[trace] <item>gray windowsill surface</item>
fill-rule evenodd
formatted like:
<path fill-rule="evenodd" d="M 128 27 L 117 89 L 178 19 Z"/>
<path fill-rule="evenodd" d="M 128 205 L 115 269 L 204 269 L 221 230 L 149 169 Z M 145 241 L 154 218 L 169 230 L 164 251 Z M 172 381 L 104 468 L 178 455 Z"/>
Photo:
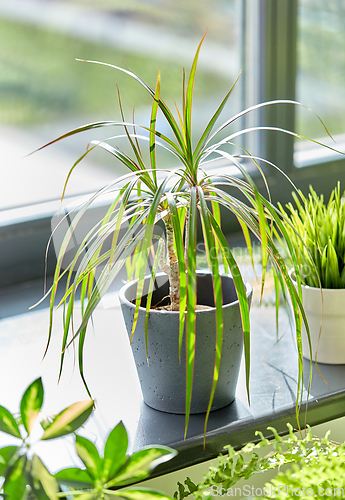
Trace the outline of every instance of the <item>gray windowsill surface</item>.
<path fill-rule="evenodd" d="M 179 450 L 178 456 L 156 469 L 156 474 L 175 470 L 213 458 L 218 455 L 227 443 L 238 447 L 255 438 L 255 431 L 260 430 L 270 437 L 267 426 L 272 426 L 282 433 L 287 431 L 286 422 L 296 425 L 295 404 L 297 385 L 297 353 L 286 310 L 281 310 L 279 324 L 279 343 L 277 339 L 275 325 L 275 310 L 273 306 L 252 307 L 251 314 L 252 329 L 251 344 L 251 380 L 250 384 L 251 404 L 248 404 L 245 385 L 244 368 L 242 364 L 235 402 L 225 408 L 211 413 L 208 425 L 205 450 L 203 446 L 204 415 L 191 415 L 186 439 L 184 441 L 184 416 L 163 413 L 148 407 L 143 401 L 119 305 L 115 295 L 109 295 L 95 314 L 93 328 L 88 333 L 85 352 L 85 373 L 91 392 L 96 400 L 96 410 L 81 432 L 101 448 L 110 429 L 122 419 L 128 431 L 131 451 L 153 444 L 163 444 Z M 27 309 L 42 297 L 43 286 L 40 281 L 0 289 L 0 404 L 13 411 L 18 411 L 21 396 L 28 385 L 38 376 L 42 376 L 45 389 L 45 401 L 43 409 L 46 413 L 56 413 L 76 401 L 88 398 L 79 376 L 73 347 L 66 356 L 66 366 L 59 384 L 57 382 L 62 334 L 62 311 L 56 311 L 51 347 L 43 360 L 49 321 L 48 301 L 33 309 Z M 314 365 L 311 393 L 305 419 L 305 402 L 302 406 L 300 423 L 314 425 L 345 415 L 345 365 L 334 366 L 320 364 L 319 368 L 327 384 L 321 378 Z M 77 460 L 69 440 L 59 445 L 59 453 L 51 453 L 52 444 L 43 443 L 37 451 L 52 472 L 71 465 Z M 310 363 L 304 359 L 305 372 L 304 389 L 304 401 L 306 401 Z M 10 436 L 0 434 L 0 446 L 12 444 Z"/>

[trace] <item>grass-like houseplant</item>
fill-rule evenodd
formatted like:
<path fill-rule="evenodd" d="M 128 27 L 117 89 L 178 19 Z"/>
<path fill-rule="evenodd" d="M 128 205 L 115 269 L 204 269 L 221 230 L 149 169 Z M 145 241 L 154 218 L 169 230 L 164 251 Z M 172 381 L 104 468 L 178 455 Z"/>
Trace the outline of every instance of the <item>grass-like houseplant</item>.
<path fill-rule="evenodd" d="M 292 261 L 296 262 L 295 251 L 277 208 L 259 192 L 253 180 L 243 165 L 243 161 L 253 162 L 267 185 L 264 175 L 259 165 L 261 160 L 251 156 L 244 148 L 234 146 L 235 139 L 251 130 L 241 130 L 217 141 L 217 135 L 246 114 L 260 107 L 279 104 L 296 105 L 296 102 L 282 100 L 258 104 L 228 119 L 213 132 L 215 125 L 234 87 L 228 92 L 210 120 L 197 143 L 192 145 L 192 101 L 198 58 L 203 38 L 197 50 L 188 79 L 183 75 L 182 108 L 174 114 L 160 97 L 161 78 L 159 73 L 156 86 L 152 88 L 133 72 L 128 69 L 105 64 L 134 78 L 152 97 L 151 121 L 146 127 L 125 121 L 120 100 L 122 120 L 92 123 L 70 131 L 49 144 L 81 132 L 101 127 L 121 128 L 123 132 L 102 141 L 93 142 L 72 167 L 66 182 L 79 162 L 95 148 L 102 148 L 127 167 L 130 173 L 110 184 L 91 197 L 75 214 L 60 249 L 51 291 L 49 344 L 52 332 L 53 314 L 57 289 L 61 276 L 67 274 L 67 284 L 62 302 L 64 309 L 64 334 L 62 343 L 61 370 L 63 365 L 65 350 L 75 340 L 79 340 L 79 369 L 84 381 L 83 350 L 88 324 L 95 309 L 122 267 L 131 259 L 137 284 L 135 307 L 130 337 L 134 336 L 142 301 L 142 293 L 148 261 L 156 238 L 154 230 L 159 221 L 164 223 L 166 244 L 161 237 L 155 251 L 144 310 L 146 310 L 145 332 L 146 342 L 154 283 L 159 266 L 169 276 L 171 309 L 179 316 L 179 353 L 184 340 L 186 355 L 186 429 L 188 424 L 192 393 L 196 338 L 197 266 L 196 254 L 197 228 L 199 221 L 212 281 L 216 329 L 212 345 L 214 350 L 212 383 L 205 421 L 205 430 L 217 385 L 221 360 L 224 328 L 222 307 L 221 272 L 231 273 L 237 294 L 243 330 L 247 390 L 249 395 L 250 353 L 250 332 L 249 307 L 246 288 L 236 261 L 222 229 L 220 211 L 221 207 L 237 218 L 250 252 L 251 248 L 250 233 L 261 243 L 262 287 L 265 281 L 266 270 L 269 261 L 286 285 L 292 301 L 296 325 L 299 371 L 297 402 L 301 396 L 302 368 L 301 322 L 304 315 L 299 296 L 289 276 L 287 268 L 273 237 L 273 225 L 286 242 Z M 114 197 L 108 212 L 85 237 L 68 267 L 63 272 L 62 263 L 66 250 L 80 220 L 92 202 L 109 193 Z M 158 169 L 155 152 L 158 147 L 168 151 L 176 160 L 177 169 L 173 170 Z M 227 160 L 229 165 L 237 168 L 237 176 L 225 170 L 220 172 L 209 170 L 220 159 Z M 82 318 L 76 327 L 73 319 L 77 290 L 81 290 Z M 116 145 L 116 139 L 126 137 L 133 154 L 129 156 Z M 172 135 L 160 132 L 156 127 L 156 119 L 159 111 Z M 148 161 L 144 159 L 139 142 L 149 147 Z M 294 271 L 299 281 L 298 265 Z M 266 162 L 269 168 L 279 168 Z M 110 240 L 109 249 L 104 245 Z M 119 236 L 124 226 L 124 234 Z"/>
<path fill-rule="evenodd" d="M 286 212 L 281 205 L 280 210 L 285 215 L 284 225 L 295 250 L 296 260 L 301 275 L 303 303 L 310 329 L 313 352 L 313 360 L 328 363 L 345 363 L 345 345 L 343 332 L 345 328 L 345 314 L 343 305 L 345 298 L 345 193 L 341 194 L 339 182 L 332 192 L 326 204 L 323 195 L 318 196 L 311 186 L 307 199 L 299 190 L 298 196 L 293 192 L 294 206 L 290 202 L 286 207 Z M 310 351 L 304 347 L 304 355 L 310 359 Z"/>

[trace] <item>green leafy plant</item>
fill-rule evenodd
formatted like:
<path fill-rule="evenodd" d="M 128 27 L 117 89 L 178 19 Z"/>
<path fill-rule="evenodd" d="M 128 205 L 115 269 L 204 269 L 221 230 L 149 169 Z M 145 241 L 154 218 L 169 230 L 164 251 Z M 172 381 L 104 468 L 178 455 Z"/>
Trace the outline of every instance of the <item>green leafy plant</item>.
<path fill-rule="evenodd" d="M 296 260 L 300 270 L 301 279 L 304 284 L 313 287 L 320 287 L 334 289 L 345 288 L 345 194 L 341 195 L 339 182 L 336 188 L 332 191 L 328 203 L 325 203 L 323 195 L 318 196 L 310 185 L 310 192 L 306 199 L 300 191 L 292 194 L 296 207 L 289 203 L 286 212 L 280 204 L 279 208 L 285 217 L 284 225 L 295 250 Z"/>
<path fill-rule="evenodd" d="M 236 452 L 231 445 L 225 446 L 226 454 L 219 456 L 217 465 L 209 468 L 202 481 L 196 485 L 189 477 L 183 483 L 178 483 L 178 489 L 173 496 L 177 500 L 182 500 L 187 497 L 192 496 L 199 500 L 206 500 L 220 496 L 236 496 L 238 492 L 242 492 L 244 496 L 248 496 L 249 491 L 256 495 L 260 494 L 260 498 L 276 498 L 283 499 L 321 497 L 326 495 L 344 499 L 345 477 L 345 444 L 334 443 L 328 439 L 329 431 L 323 439 L 312 436 L 311 428 L 307 427 L 304 437 L 299 438 L 294 434 L 292 425 L 288 424 L 289 434 L 287 438 L 280 437 L 274 428 L 268 427 L 274 436 L 272 442 L 265 438 L 261 432 L 255 432 L 261 438 L 257 444 L 249 443 Z M 261 474 L 266 471 L 280 469 L 283 465 L 287 466 L 284 471 L 279 471 L 275 477 L 261 488 L 251 488 L 242 481 L 242 488 L 235 489 L 235 485 L 241 480 L 247 480 L 255 474 Z"/>
<path fill-rule="evenodd" d="M 135 489 L 122 488 L 148 477 L 153 468 L 175 456 L 176 452 L 168 447 L 160 446 L 147 447 L 129 456 L 127 455 L 128 439 L 126 430 L 121 421 L 110 433 L 105 444 L 103 455 L 101 457 L 94 444 L 83 436 L 75 435 L 75 449 L 85 468 L 75 467 L 64 469 L 53 475 L 48 470 L 35 451 L 35 446 L 38 442 L 59 438 L 73 433 L 82 426 L 92 412 L 94 401 L 90 400 L 74 403 L 55 416 L 40 419 L 44 396 L 44 391 L 41 378 L 37 378 L 26 390 L 20 403 L 20 415 L 16 416 L 0 405 L 0 431 L 10 435 L 18 440 L 18 445 L 6 446 L 0 449 L 0 477 L 4 478 L 0 492 L 4 498 L 19 500 L 31 499 L 44 500 L 72 499 L 91 500 L 109 499 L 118 496 L 132 500 L 170 500 L 167 496 L 155 491 L 143 488 Z M 39 426 L 41 426 L 41 433 L 37 432 Z"/>
<path fill-rule="evenodd" d="M 77 165 L 96 148 L 101 148 L 127 167 L 130 172 L 106 186 L 95 194 L 75 212 L 68 215 L 72 221 L 61 245 L 50 295 L 50 323 L 47 349 L 51 340 L 54 307 L 58 285 L 62 276 L 67 275 L 65 293 L 60 303 L 65 308 L 60 375 L 66 350 L 76 338 L 79 343 L 79 369 L 84 382 L 83 349 L 89 321 L 98 304 L 123 266 L 130 261 L 134 277 L 138 280 L 136 305 L 132 331 L 133 336 L 137 323 L 144 280 L 149 261 L 153 254 L 151 278 L 146 305 L 147 318 L 150 310 L 156 273 L 159 267 L 169 276 L 171 310 L 179 311 L 179 353 L 184 335 L 186 340 L 186 431 L 189 419 L 193 379 L 196 326 L 196 256 L 197 226 L 200 221 L 208 265 L 212 275 L 216 314 L 216 352 L 213 380 L 205 422 L 205 431 L 217 383 L 221 357 L 223 330 L 221 275 L 223 271 L 232 274 L 239 301 L 243 328 L 247 391 L 249 399 L 250 351 L 250 331 L 249 310 L 244 283 L 238 265 L 222 229 L 220 211 L 221 207 L 236 216 L 252 256 L 251 232 L 261 243 L 262 278 L 261 289 L 262 294 L 268 262 L 274 267 L 286 286 L 292 302 L 295 319 L 298 351 L 299 374 L 296 409 L 302 394 L 302 368 L 301 323 L 305 318 L 299 295 L 290 279 L 287 268 L 273 237 L 273 226 L 285 241 L 295 267 L 296 279 L 300 280 L 295 251 L 280 213 L 270 200 L 267 182 L 259 164 L 264 160 L 253 157 L 243 148 L 234 144 L 235 139 L 251 131 L 246 129 L 231 133 L 217 142 L 220 133 L 248 113 L 261 107 L 280 104 L 297 105 L 294 101 L 281 100 L 258 104 L 228 119 L 213 132 L 215 125 L 232 91 L 234 84 L 219 105 L 196 144 L 192 145 L 192 102 L 198 58 L 205 35 L 199 44 L 187 82 L 183 71 L 182 110 L 176 109 L 177 119 L 161 97 L 161 77 L 159 72 L 155 90 L 129 69 L 92 61 L 122 72 L 138 82 L 153 99 L 149 126 L 141 126 L 125 121 L 120 95 L 119 99 L 122 121 L 97 122 L 77 128 L 61 136 L 43 147 L 82 132 L 101 127 L 121 127 L 125 132 L 103 140 L 91 142 L 87 150 L 73 165 L 68 175 L 62 197 L 69 179 Z M 111 195 L 112 201 L 106 214 L 83 239 L 70 263 L 63 269 L 63 260 L 80 221 L 92 203 L 99 200 L 104 195 Z M 260 193 L 242 161 L 253 162 L 267 186 L 268 199 Z M 159 169 L 156 154 L 157 147 L 169 151 L 179 166 L 175 170 Z M 73 320 L 76 297 L 80 289 L 82 318 L 75 330 Z M 116 146 L 116 139 L 127 138 L 133 156 Z M 156 129 L 158 110 L 171 134 Z M 233 169 L 220 171 L 210 168 L 219 164 L 219 160 L 226 160 Z M 153 232 L 160 221 L 164 224 L 166 242 Z M 139 142 L 149 145 L 146 159 Z M 293 135 L 293 132 L 271 127 L 266 127 Z M 271 168 L 281 169 L 266 161 Z"/>

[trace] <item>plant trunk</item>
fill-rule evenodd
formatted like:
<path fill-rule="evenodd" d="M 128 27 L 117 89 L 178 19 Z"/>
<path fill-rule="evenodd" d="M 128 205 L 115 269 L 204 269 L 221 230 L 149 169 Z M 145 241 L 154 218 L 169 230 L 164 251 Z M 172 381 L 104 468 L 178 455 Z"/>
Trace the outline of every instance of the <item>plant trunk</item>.
<path fill-rule="evenodd" d="M 162 271 L 167 273 L 169 277 L 169 282 L 170 284 L 169 291 L 171 303 L 171 310 L 178 311 L 180 306 L 180 297 L 179 274 L 178 260 L 174 250 L 174 236 L 172 224 L 169 215 L 163 218 L 166 230 L 166 263 L 161 267 Z"/>

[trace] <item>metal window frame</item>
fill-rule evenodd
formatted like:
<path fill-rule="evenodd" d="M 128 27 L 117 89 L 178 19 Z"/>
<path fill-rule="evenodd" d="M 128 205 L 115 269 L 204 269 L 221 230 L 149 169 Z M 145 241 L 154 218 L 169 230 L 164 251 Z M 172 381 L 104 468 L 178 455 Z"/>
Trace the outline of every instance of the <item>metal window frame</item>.
<path fill-rule="evenodd" d="M 246 106 L 278 99 L 296 100 L 297 47 L 298 25 L 298 0 L 244 0 L 244 7 L 244 47 L 243 58 L 244 62 Z M 304 154 L 303 167 L 298 161 L 298 153 L 295 153 L 293 136 L 277 132 L 261 132 L 247 140 L 247 147 L 253 154 L 267 159 L 284 171 L 298 188 L 307 193 L 311 183 L 317 192 L 321 192 L 327 197 L 339 179 L 345 185 L 345 162 L 339 154 L 337 159 L 333 153 L 318 146 L 310 149 L 310 160 Z M 255 116 L 247 115 L 245 127 L 256 126 L 259 120 L 262 126 L 273 126 L 295 131 L 296 105 L 278 105 L 264 108 Z M 282 174 L 266 166 L 265 171 L 271 191 L 272 201 L 284 204 L 291 200 L 292 185 L 283 179 Z M 258 178 L 258 188 L 265 188 Z"/>

